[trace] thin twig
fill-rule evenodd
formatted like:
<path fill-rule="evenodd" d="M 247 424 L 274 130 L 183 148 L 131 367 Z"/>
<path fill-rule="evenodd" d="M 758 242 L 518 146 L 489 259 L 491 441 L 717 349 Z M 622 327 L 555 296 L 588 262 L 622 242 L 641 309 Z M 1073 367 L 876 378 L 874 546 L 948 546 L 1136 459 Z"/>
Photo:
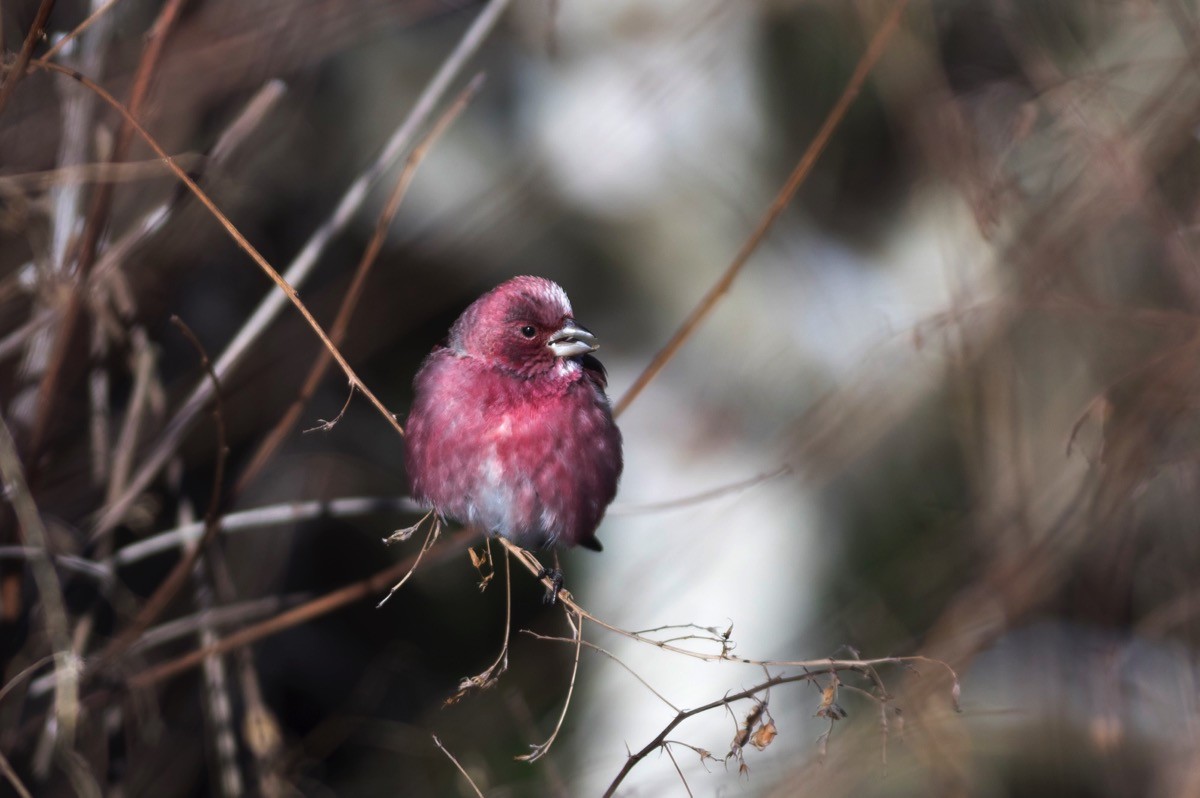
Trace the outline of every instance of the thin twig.
<path fill-rule="evenodd" d="M 479 14 L 423 91 L 408 116 L 388 141 L 380 154 L 368 169 L 348 187 L 330 218 L 316 230 L 297 256 L 293 259 L 283 277 L 289 285 L 298 286 L 306 279 L 328 242 L 346 227 L 365 199 L 370 187 L 408 146 L 414 135 L 433 111 L 463 67 L 491 32 L 511 0 L 489 0 L 488 4 Z M 97 523 L 95 535 L 103 534 L 117 524 L 134 501 L 156 476 L 191 428 L 196 415 L 209 399 L 207 381 L 201 381 L 169 423 L 123 495 L 106 509 Z M 265 297 L 217 361 L 216 372 L 222 378 L 240 362 L 253 342 L 287 303 L 289 297 L 272 290 Z M 395 427 L 400 427 L 382 405 L 376 404 Z"/>
<path fill-rule="evenodd" d="M 90 148 L 95 144 L 95 121 L 96 97 L 81 87 L 63 83 L 61 87 L 61 119 L 62 133 L 58 149 L 57 166 L 70 168 L 87 162 Z M 52 186 L 50 200 L 52 205 L 50 246 L 46 272 L 55 282 L 70 276 L 68 261 L 79 226 L 80 205 L 84 195 L 83 186 L 73 181 Z M 103 19 L 82 44 L 76 57 L 72 59 L 72 65 L 89 74 L 102 74 L 110 51 L 109 45 L 113 28 L 112 19 Z M 57 304 L 52 292 L 43 292 L 49 294 L 45 298 L 51 306 Z M 38 359 L 28 364 L 31 368 L 40 366 Z"/>
<path fill-rule="evenodd" d="M 549 738 L 542 743 L 531 746 L 533 750 L 530 754 L 514 757 L 518 761 L 533 763 L 545 756 L 549 751 L 561 730 L 568 711 L 576 684 L 581 655 L 583 636 L 583 618 L 576 614 L 572 619 L 572 612 L 564 607 L 568 623 L 575 632 L 574 641 L 576 645 L 570 680 L 562 711 Z"/>
<path fill-rule="evenodd" d="M 110 10 L 119 0 L 109 0 L 106 4 L 97 9 L 77 26 L 47 50 L 41 60 L 49 60 L 53 58 L 71 41 L 88 29 L 102 16 Z"/>
<path fill-rule="evenodd" d="M 330 338 L 336 346 L 341 346 L 356 306 L 366 284 L 366 279 L 380 252 L 392 222 L 425 155 L 463 111 L 482 87 L 484 75 L 479 72 L 440 116 L 431 129 L 416 145 L 408 156 L 395 185 L 376 222 L 374 233 L 360 260 L 350 285 L 330 329 Z M 295 425 L 304 407 L 312 397 L 326 373 L 331 360 L 328 350 L 322 350 L 311 368 L 299 393 L 257 449 L 232 490 L 235 496 L 240 495 L 257 475 Z M 337 419 L 346 412 L 344 406 Z"/>
<path fill-rule="evenodd" d="M 43 64 L 43 68 L 71 77 L 95 92 L 108 104 L 120 113 L 174 174 L 210 212 L 234 240 L 283 292 L 318 336 L 356 389 L 361 391 L 401 435 L 404 431 L 395 418 L 361 380 L 301 300 L 297 292 L 267 261 L 185 171 L 181 169 L 161 146 L 129 113 L 113 96 L 92 80 L 74 71 L 52 64 Z M 124 506 L 110 507 L 99 522 L 94 537 L 109 530 L 118 521 L 114 516 L 117 509 L 124 511 Z M 192 398 L 202 395 L 206 401 L 212 395 L 207 391 L 197 391 Z M 219 376 L 222 372 L 220 360 L 213 372 Z M 136 478 L 125 495 L 139 484 Z M 190 398 L 186 408 L 193 402 Z M 144 465 L 140 475 L 147 469 Z M 178 421 L 178 415 L 171 425 Z"/>
<path fill-rule="evenodd" d="M 769 481 L 792 472 L 791 466 L 786 464 L 770 472 L 752 477 L 748 479 L 704 491 L 688 496 L 666 501 L 628 505 L 618 505 L 609 508 L 607 515 L 612 516 L 651 513 L 684 508 L 712 500 L 755 487 Z"/>
<path fill-rule="evenodd" d="M 220 532 L 237 533 L 246 530 L 300 522 L 320 518 L 341 519 L 385 512 L 398 513 L 422 512 L 427 509 L 406 498 L 349 497 L 327 501 L 319 500 L 271 505 L 228 514 L 219 519 Z M 168 552 L 199 539 L 205 528 L 202 522 L 189 524 L 128 544 L 117 551 L 112 558 L 113 567 L 126 566 L 163 552 Z"/>
<path fill-rule="evenodd" d="M 168 0 L 162 7 L 148 33 L 134 77 L 128 105 L 120 108 L 123 121 L 119 129 L 109 158 L 110 164 L 124 161 L 132 143 L 135 126 L 140 134 L 145 132 L 136 121 L 148 94 L 151 81 L 162 55 L 165 43 L 182 10 L 183 0 Z M 70 293 L 59 328 L 55 331 L 53 349 L 39 383 L 37 410 L 30 435 L 30 455 L 36 463 L 56 412 L 61 383 L 71 344 L 83 313 L 85 293 L 75 289 Z M 93 194 L 76 249 L 78 253 L 74 272 L 77 282 L 85 281 L 94 263 L 102 231 L 109 217 L 115 184 L 104 182 L 99 184 Z M 74 77 L 87 86 L 80 72 L 39 59 L 32 66 L 61 71 Z M 171 164 L 176 163 L 168 156 L 164 159 Z"/>
<path fill-rule="evenodd" d="M 12 767 L 8 759 L 0 751 L 0 771 L 21 798 L 32 798 L 31 794 L 21 781 L 18 775 Z"/>
<path fill-rule="evenodd" d="M 56 321 L 57 313 L 48 307 L 37 312 L 24 324 L 0 340 L 0 361 L 20 351 L 25 345 L 29 338 Z"/>
<path fill-rule="evenodd" d="M 142 652 L 189 635 L 206 625 L 215 630 L 227 627 L 241 625 L 295 606 L 311 596 L 301 593 L 296 594 L 270 595 L 233 604 L 221 605 L 188 615 L 179 617 L 147 630 L 138 639 L 132 648 L 133 651 Z"/>
<path fill-rule="evenodd" d="M 506 612 L 504 636 L 500 651 L 493 663 L 481 673 L 461 680 L 457 692 L 445 701 L 446 705 L 453 704 L 460 700 L 470 691 L 476 689 L 486 689 L 494 685 L 502 674 L 507 670 L 512 621 L 512 596 L 511 559 L 506 551 L 505 561 L 506 583 Z"/>
<path fill-rule="evenodd" d="M 376 604 L 376 608 L 382 608 L 387 601 L 409 580 L 416 571 L 426 553 L 438 539 L 441 529 L 441 522 L 439 517 L 434 515 L 429 531 L 411 566 L 397 582 L 393 584 L 387 594 Z"/>
<path fill-rule="evenodd" d="M 657 736 L 637 752 L 630 755 L 621 769 L 603 794 L 605 798 L 612 796 L 634 766 L 655 750 L 663 746 L 669 734 L 680 724 L 692 717 L 722 707 L 727 707 L 737 701 L 754 697 L 773 686 L 810 680 L 821 674 L 815 672 L 788 676 L 777 676 L 743 691 L 728 695 L 697 708 L 679 712 L 664 728 Z"/>
<path fill-rule="evenodd" d="M 141 335 L 131 336 L 134 379 L 133 391 L 110 459 L 109 478 L 106 496 L 109 502 L 123 490 L 133 465 L 136 452 L 138 436 L 142 426 L 156 360 L 155 352 L 143 330 Z"/>
<path fill-rule="evenodd" d="M 0 189 L 22 191 L 45 190 L 55 186 L 78 183 L 120 183 L 151 179 L 161 179 L 167 177 L 162 171 L 162 164 L 155 159 L 112 164 L 108 163 L 81 163 L 39 171 L 9 174 L 0 176 Z M 186 153 L 173 156 L 176 161 L 191 171 L 204 160 L 202 156 L 192 153 Z"/>
<path fill-rule="evenodd" d="M 25 38 L 16 60 L 8 71 L 0 87 L 0 114 L 2 112 L 19 82 L 24 76 L 32 57 L 32 52 L 41 38 L 48 18 L 55 4 L 55 0 L 42 0 L 38 8 L 33 22 Z"/>
<path fill-rule="evenodd" d="M 679 707 L 654 688 L 639 674 L 630 666 L 610 651 L 587 640 L 583 640 L 582 644 L 586 647 L 606 656 L 618 664 L 637 680 L 656 697 L 671 709 L 677 712 L 681 711 Z M 521 632 L 537 640 L 570 643 L 576 643 L 574 639 L 557 636 L 544 635 L 522 628 Z"/>
<path fill-rule="evenodd" d="M 441 742 L 435 733 L 431 735 L 435 744 L 455 766 L 475 793 L 478 798 L 484 798 L 483 794 L 474 781 L 457 759 L 451 754 Z"/>
<path fill-rule="evenodd" d="M 110 372 L 105 362 L 109 349 L 109 339 L 104 320 L 98 316 L 93 319 L 90 343 L 91 362 L 88 375 L 89 421 L 89 436 L 91 460 L 91 475 L 93 484 L 105 484 L 112 458 L 110 384 Z"/>
<path fill-rule="evenodd" d="M 232 692 L 224 659 L 220 657 L 210 657 L 203 662 L 201 679 L 205 727 L 211 734 L 210 750 L 213 755 L 213 766 L 218 792 L 223 798 L 236 798 L 244 794 L 244 783 L 239 765 L 239 743 L 234 731 L 233 708 L 238 699 Z M 198 621 L 198 640 L 201 646 L 211 645 L 218 639 L 211 617 L 215 605 L 209 570 L 205 559 L 196 559 L 192 573 L 194 601 L 198 610 L 193 617 Z M 190 522 L 194 513 L 191 502 L 185 498 L 179 502 L 176 519 L 179 524 Z M 146 643 L 154 630 L 148 630 L 139 637 L 135 647 Z"/>
<path fill-rule="evenodd" d="M 267 620 L 242 629 L 221 640 L 217 644 L 190 652 L 171 661 L 150 667 L 132 676 L 128 683 L 135 688 L 144 688 L 187 671 L 202 662 L 204 658 L 240 648 L 326 614 L 354 602 L 384 591 L 415 564 L 415 555 L 393 564 L 367 578 L 330 592 Z M 479 534 L 475 529 L 465 528 L 446 539 L 433 554 L 433 562 L 447 559 Z"/>
<path fill-rule="evenodd" d="M 206 351 L 192 330 L 176 315 L 170 319 L 182 332 L 197 351 L 203 368 L 214 383 L 213 394 L 215 401 L 213 413 L 216 430 L 216 452 L 212 487 L 209 504 L 205 516 L 205 532 L 198 542 L 181 558 L 143 606 L 131 623 L 97 656 L 97 668 L 112 661 L 135 642 L 162 612 L 191 576 L 195 563 L 209 543 L 214 540 L 220 528 L 221 490 L 228 450 L 221 390 L 219 381 Z"/>
<path fill-rule="evenodd" d="M 29 490 L 16 446 L 6 423 L 0 416 L 0 474 L 3 478 L 8 500 L 12 504 L 26 543 L 38 552 L 29 562 L 42 604 L 42 613 L 48 639 L 55 656 L 57 679 L 55 694 L 55 718 L 59 744 L 69 748 L 73 743 L 78 711 L 79 668 L 72 651 L 66 607 L 61 588 L 50 557 L 47 535 L 39 511 Z"/>
<path fill-rule="evenodd" d="M 727 662 L 758 667 L 779 667 L 816 668 L 831 666 L 841 670 L 856 670 L 864 672 L 870 667 L 886 664 L 927 663 L 946 670 L 956 688 L 959 683 L 957 674 L 948 663 L 938 659 L 921 655 L 896 656 L 871 659 L 836 659 L 826 658 L 802 660 L 777 660 L 757 659 L 733 655 L 728 648 L 721 653 L 704 653 L 680 647 L 621 628 L 602 620 L 578 604 L 568 590 L 562 589 L 557 598 L 568 609 L 578 616 L 614 633 L 657 648 L 708 662 Z M 497 537 L 497 541 L 517 557 L 530 573 L 539 579 L 548 588 L 553 586 L 549 576 L 543 576 L 543 568 L 534 555 L 502 537 Z"/>
<path fill-rule="evenodd" d="M 816 135 L 767 211 L 726 270 L 700 301 L 671 338 L 656 355 L 614 406 L 614 415 L 620 415 L 669 362 L 722 298 L 803 183 L 864 84 L 866 77 L 882 55 L 897 27 L 908 0 L 897 0 L 860 59 L 845 88 Z"/>
<path fill-rule="evenodd" d="M 10 679 L 0 690 L 0 701 L 17 685 L 30 676 L 43 666 L 53 661 L 56 655 L 51 654 L 37 660 L 27 666 L 20 672 Z"/>
<path fill-rule="evenodd" d="M 74 555 L 55 554 L 52 559 L 59 567 L 87 575 L 104 583 L 108 583 L 113 577 L 112 568 L 106 565 Z M 28 546 L 0 546 L 0 560 L 9 560 L 24 561 L 31 560 L 41 555 L 41 550 Z"/>
<path fill-rule="evenodd" d="M 131 252 L 151 235 L 161 229 L 172 216 L 184 203 L 188 195 L 186 191 L 181 191 L 143 216 L 141 220 L 119 238 L 106 244 L 104 252 L 99 254 L 89 277 L 88 291 L 97 294 L 97 287 L 107 284 L 118 269 L 129 261 Z M 221 134 L 211 148 L 196 164 L 199 178 L 204 178 L 209 171 L 222 164 L 266 117 L 286 92 L 287 87 L 281 80 L 266 81 Z"/>
<path fill-rule="evenodd" d="M 408 498 L 382 497 L 346 497 L 338 499 L 280 503 L 226 514 L 220 520 L 220 532 L 234 534 L 254 529 L 312 520 L 316 518 L 349 518 L 378 513 L 398 513 L 403 514 L 423 512 L 429 509 Z M 195 522 L 130 543 L 117 550 L 112 559 L 112 567 L 123 567 L 193 542 L 204 532 L 203 522 Z M 647 505 L 614 505 L 608 513 L 617 514 L 653 511 Z M 0 547 L 0 557 L 24 557 L 23 550 L 19 547 Z M 92 563 L 93 567 L 109 570 L 104 564 Z M 678 502 L 696 500 L 700 497 L 672 500 Z"/>
<path fill-rule="evenodd" d="M 351 404 L 354 396 L 355 386 L 351 384 L 342 407 L 334 418 L 329 420 L 323 419 L 318 419 L 317 425 L 303 430 L 304 434 L 315 432 L 327 432 L 332 430 L 341 421 Z M 322 354 L 327 354 L 323 349 Z M 281 429 L 277 425 L 276 429 Z"/>
<path fill-rule="evenodd" d="M 693 794 L 679 765 L 670 749 L 670 745 L 664 745 L 663 749 L 667 754 L 680 778 L 686 792 L 689 798 L 693 798 Z"/>
<path fill-rule="evenodd" d="M 247 646 L 232 652 L 242 706 L 242 726 L 246 731 L 244 739 L 247 749 L 252 757 L 251 777 L 257 780 L 256 793 L 262 795 L 279 795 L 286 791 L 281 788 L 283 733 L 278 720 L 263 698 L 259 670 L 254 653 Z M 206 565 L 216 597 L 222 604 L 229 605 L 237 601 L 237 593 L 224 548 L 218 544 L 210 547 L 206 561 L 198 563 L 197 570 Z M 216 644 L 219 639 L 214 629 L 206 628 L 199 643 L 205 647 Z M 225 662 L 222 656 L 213 656 L 205 659 L 205 670 L 210 669 L 213 664 Z M 231 767 L 236 767 L 237 758 L 230 762 Z M 231 742 L 236 743 L 236 736 Z"/>

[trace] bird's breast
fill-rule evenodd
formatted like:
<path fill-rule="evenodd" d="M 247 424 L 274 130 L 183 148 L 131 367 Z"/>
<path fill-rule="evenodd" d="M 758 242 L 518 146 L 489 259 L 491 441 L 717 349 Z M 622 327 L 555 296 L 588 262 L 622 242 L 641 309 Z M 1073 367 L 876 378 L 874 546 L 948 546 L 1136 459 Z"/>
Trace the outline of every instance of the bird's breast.
<path fill-rule="evenodd" d="M 414 492 L 451 517 L 531 547 L 559 540 L 574 543 L 591 535 L 612 498 L 621 469 L 620 438 L 606 404 L 590 382 L 580 379 L 555 380 L 539 385 L 487 375 L 463 374 L 463 360 L 447 358 L 438 365 L 443 371 L 430 380 L 441 390 L 423 396 L 418 423 L 410 422 L 409 445 Z M 480 377 L 475 385 L 464 384 L 465 376 Z"/>

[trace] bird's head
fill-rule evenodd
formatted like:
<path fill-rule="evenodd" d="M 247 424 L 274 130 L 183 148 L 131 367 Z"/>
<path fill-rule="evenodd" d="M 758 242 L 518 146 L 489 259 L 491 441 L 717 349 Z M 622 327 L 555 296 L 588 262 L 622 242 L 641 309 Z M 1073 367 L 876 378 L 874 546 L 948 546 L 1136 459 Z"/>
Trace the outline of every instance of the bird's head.
<path fill-rule="evenodd" d="M 559 367 L 597 349 L 596 337 L 574 321 L 572 308 L 566 294 L 558 284 L 540 277 L 520 276 L 507 281 L 481 297 L 466 309 L 451 328 L 449 344 L 455 351 L 488 360 L 500 368 L 527 377 L 552 373 Z"/>

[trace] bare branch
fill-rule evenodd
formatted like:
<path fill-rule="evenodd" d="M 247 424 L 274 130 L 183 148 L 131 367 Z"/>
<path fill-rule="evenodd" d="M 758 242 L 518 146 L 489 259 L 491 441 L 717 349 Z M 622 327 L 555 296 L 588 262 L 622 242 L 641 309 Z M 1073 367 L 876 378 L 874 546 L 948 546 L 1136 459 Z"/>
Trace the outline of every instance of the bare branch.
<path fill-rule="evenodd" d="M 151 235 L 160 230 L 185 201 L 187 193 L 180 193 L 143 216 L 142 220 L 119 238 L 107 244 L 103 253 L 99 253 L 89 278 L 89 291 L 96 292 L 98 286 L 105 285 L 128 259 L 131 252 Z M 201 178 L 210 169 L 224 161 L 266 117 L 286 92 L 286 86 L 281 80 L 269 80 L 259 89 L 222 133 L 206 156 L 198 162 Z"/>
<path fill-rule="evenodd" d="M 0 771 L 21 798 L 32 798 L 31 794 L 21 781 L 7 758 L 0 751 Z"/>
<path fill-rule="evenodd" d="M 133 161 L 116 164 L 102 163 L 81 163 L 40 171 L 0 175 L 0 190 L 41 191 L 56 186 L 73 183 L 122 183 L 165 178 L 161 163 L 156 160 Z M 192 153 L 185 153 L 172 156 L 175 161 L 190 171 L 205 160 L 202 156 Z"/>
<path fill-rule="evenodd" d="M 679 712 L 680 708 L 668 699 L 652 686 L 626 663 L 608 650 L 584 639 L 581 644 L 588 648 L 606 656 L 618 664 L 636 679 L 656 697 L 674 711 Z M 555 636 L 543 635 L 523 628 L 522 633 L 538 640 L 571 643 L 576 643 L 574 639 Z"/>
<path fill-rule="evenodd" d="M 0 473 L 3 477 L 5 492 L 14 509 L 25 541 L 36 553 L 29 561 L 41 600 L 47 636 L 55 657 L 57 680 L 55 694 L 55 718 L 59 744 L 68 748 L 72 745 L 79 711 L 79 667 L 72 650 L 67 613 L 61 587 L 50 559 L 47 535 L 38 509 L 26 483 L 19 455 L 7 424 L 0 417 Z"/>
<path fill-rule="evenodd" d="M 128 105 L 119 107 L 122 119 L 109 159 L 113 163 L 123 161 L 133 140 L 134 130 L 143 136 L 147 135 L 136 119 L 149 92 L 151 79 L 161 58 L 166 41 L 178 19 L 183 6 L 183 0 L 167 0 L 161 8 L 147 35 L 141 56 L 134 74 Z M 55 332 L 52 352 L 39 382 L 37 408 L 30 436 L 30 453 L 35 458 L 39 456 L 57 407 L 62 379 L 70 346 L 83 313 L 84 293 L 76 290 L 70 293 L 59 327 Z M 102 231 L 109 217 L 114 189 L 113 183 L 99 183 L 91 198 L 90 205 L 79 240 L 75 247 L 77 253 L 74 273 L 77 283 L 84 282 L 94 264 Z M 39 59 L 33 66 L 62 72 L 73 77 L 103 99 L 108 99 L 76 71 Z M 152 148 L 181 174 L 187 174 L 155 143 Z"/>
<path fill-rule="evenodd" d="M 689 798 L 693 798 L 693 794 L 679 765 L 670 749 L 670 745 L 664 745 L 663 749 L 667 754 L 671 761 L 678 775 Z"/>
<path fill-rule="evenodd" d="M 743 691 L 729 695 L 694 709 L 679 712 L 654 739 L 636 753 L 630 755 L 617 775 L 610 784 L 604 794 L 605 798 L 614 795 L 616 790 L 635 766 L 652 752 L 664 746 L 670 733 L 683 722 L 692 717 L 722 707 L 727 707 L 734 702 L 754 697 L 776 685 L 813 680 L 817 673 L 806 673 L 788 676 L 776 676 Z"/>
<path fill-rule="evenodd" d="M 671 338 L 656 355 L 614 406 L 613 414 L 619 416 L 668 363 L 719 302 L 801 186 L 864 84 L 866 77 L 878 61 L 896 30 L 909 0 L 897 0 L 864 52 L 840 97 L 775 199 L 727 269 L 700 301 Z"/>
<path fill-rule="evenodd" d="M 36 671 L 45 665 L 54 661 L 56 655 L 52 654 L 36 660 L 10 679 L 0 690 L 0 702 L 13 689 L 25 679 L 29 677 Z"/>
<path fill-rule="evenodd" d="M 223 639 L 215 645 L 190 652 L 174 660 L 150 667 L 132 676 L 128 683 L 134 688 L 147 687 L 196 667 L 206 657 L 234 650 L 329 613 L 351 603 L 382 592 L 415 566 L 415 555 L 390 566 L 365 579 L 335 590 L 267 620 L 245 628 Z M 467 527 L 448 538 L 433 554 L 434 562 L 447 559 L 480 533 Z"/>
<path fill-rule="evenodd" d="M 60 53 L 65 46 L 89 28 L 111 9 L 119 0 L 109 0 L 104 5 L 94 11 L 82 22 L 57 42 L 42 56 L 42 60 L 50 60 Z"/>
<path fill-rule="evenodd" d="M 228 514 L 221 518 L 218 525 L 221 532 L 237 533 L 252 529 L 306 521 L 318 518 L 351 518 L 380 512 L 405 513 L 422 512 L 427 509 L 406 498 L 368 497 L 349 497 L 327 501 L 309 501 L 269 505 Z M 117 550 L 112 559 L 112 567 L 122 567 L 193 542 L 204 533 L 203 522 L 194 522 L 129 544 Z M 0 557 L 8 549 L 0 548 Z"/>
<path fill-rule="evenodd" d="M 362 256 L 330 331 L 330 337 L 336 346 L 343 342 L 351 318 L 366 284 L 366 278 L 377 258 L 392 222 L 425 155 L 458 117 L 482 87 L 483 77 L 482 73 L 476 75 L 434 124 L 432 128 L 417 144 L 407 158 L 395 185 L 378 218 L 373 235 Z M 331 361 L 328 351 L 322 350 L 313 364 L 298 395 L 257 449 L 235 485 L 234 494 L 239 495 L 258 474 L 294 426 L 304 407 L 314 394 Z M 350 393 L 343 408 L 332 422 L 325 422 L 315 428 L 327 431 L 342 418 L 353 396 L 354 387 L 351 383 Z"/>
<path fill-rule="evenodd" d="M 560 732 L 569 708 L 575 687 L 577 678 L 583 639 L 583 630 L 582 617 L 570 611 L 564 608 L 568 623 L 575 632 L 575 655 L 569 684 L 562 711 L 549 738 L 540 744 L 532 745 L 532 753 L 515 757 L 517 761 L 533 763 L 545 756 L 549 751 Z"/>
<path fill-rule="evenodd" d="M 328 242 L 347 225 L 366 197 L 368 189 L 409 144 L 418 129 L 432 112 L 462 68 L 491 32 L 511 0 L 490 0 L 423 91 L 409 115 L 389 140 L 371 167 L 347 189 L 330 219 L 318 228 L 281 278 L 287 284 L 294 286 L 305 281 Z M 196 415 L 209 398 L 207 382 L 200 382 L 164 431 L 158 443 L 141 467 L 124 494 L 105 510 L 98 523 L 95 534 L 103 534 L 118 523 L 134 500 L 152 481 L 191 428 Z M 266 296 L 217 361 L 216 372 L 222 378 L 239 363 L 251 344 L 281 310 L 290 297 L 274 290 Z M 375 399 L 377 407 L 398 430 L 400 425 Z"/>
<path fill-rule="evenodd" d="M 445 747 L 435 733 L 431 736 L 435 744 L 455 766 L 470 786 L 478 798 L 484 798 L 483 794 L 475 783 L 471 777 L 459 762 Z"/>
<path fill-rule="evenodd" d="M 508 656 L 511 633 L 512 613 L 511 557 L 506 550 L 505 556 L 506 612 L 504 636 L 500 652 L 492 664 L 482 672 L 462 680 L 456 693 L 444 702 L 445 706 L 456 703 L 470 691 L 487 689 L 495 685 L 501 676 L 508 668 Z"/>
<path fill-rule="evenodd" d="M 415 572 L 425 554 L 429 550 L 439 537 L 441 529 L 441 522 L 439 516 L 433 515 L 433 520 L 428 533 L 410 568 L 403 575 L 390 589 L 386 595 L 375 605 L 377 609 L 382 607 L 411 577 Z"/>
<path fill-rule="evenodd" d="M 609 516 L 651 513 L 684 508 L 750 489 L 782 476 L 792 473 L 792 466 L 785 464 L 773 471 L 755 476 L 748 479 L 714 488 L 688 496 L 666 501 L 627 505 L 615 505 L 607 511 Z"/>
<path fill-rule="evenodd" d="M 321 340 L 353 385 L 365 395 L 400 434 L 404 432 L 395 418 L 360 379 L 301 300 L 292 285 L 272 267 L 187 173 L 176 164 L 157 142 L 114 97 L 92 80 L 72 71 L 54 64 L 43 64 L 43 68 L 69 76 L 95 92 L 107 103 L 121 114 L 175 175 L 209 211 L 236 242 L 282 291 Z M 148 467 L 144 465 L 130 487 L 114 506 L 110 506 L 98 523 L 94 536 L 99 536 L 110 530 L 119 520 L 128 506 L 121 500 L 128 496 L 132 502 L 134 487 L 140 492 L 139 477 L 148 480 L 154 476 L 144 477 Z M 205 402 L 211 395 L 208 390 L 202 391 L 198 389 L 168 427 L 163 437 L 169 440 L 174 434 L 181 438 L 186 429 L 180 428 L 174 433 L 180 419 L 199 396 Z M 218 377 L 223 373 L 222 364 L 226 362 L 229 352 L 228 348 L 214 370 Z M 160 441 L 159 449 L 163 462 L 175 446 L 165 449 Z M 186 422 L 188 429 L 195 415 L 188 412 Z M 157 462 L 153 454 L 149 462 Z M 154 468 L 155 474 L 162 463 Z"/>
<path fill-rule="evenodd" d="M 16 60 L 9 69 L 3 81 L 0 85 L 0 114 L 2 112 L 19 82 L 24 76 L 32 57 L 33 50 L 42 37 L 47 20 L 55 4 L 55 0 L 41 0 L 33 22 L 24 40 Z"/>
<path fill-rule="evenodd" d="M 198 352 L 202 367 L 214 383 L 213 392 L 215 403 L 213 414 L 216 430 L 216 452 L 211 496 L 205 516 L 205 531 L 198 543 L 187 552 L 158 586 L 134 619 L 97 657 L 97 668 L 110 663 L 133 644 L 163 611 L 189 578 L 197 560 L 219 531 L 219 511 L 221 500 L 221 492 L 228 449 L 220 383 L 205 349 L 190 328 L 178 316 L 172 316 L 171 321 L 181 330 Z"/>

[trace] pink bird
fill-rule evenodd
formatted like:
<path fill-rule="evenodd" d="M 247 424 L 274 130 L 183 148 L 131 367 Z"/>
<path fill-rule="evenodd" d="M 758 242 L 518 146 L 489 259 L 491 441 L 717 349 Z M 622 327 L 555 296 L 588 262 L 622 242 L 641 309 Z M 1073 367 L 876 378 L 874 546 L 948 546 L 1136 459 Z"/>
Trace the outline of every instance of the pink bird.
<path fill-rule="evenodd" d="M 595 336 L 574 321 L 571 305 L 562 287 L 547 279 L 521 275 L 502 284 L 474 301 L 452 325 L 447 344 L 434 347 L 414 379 L 415 395 L 406 430 L 406 464 L 414 498 L 431 506 L 441 515 L 502 536 L 527 549 L 558 544 L 601 550 L 594 533 L 614 496 L 623 467 L 620 433 L 614 422 L 606 392 L 606 371 L 592 354 L 597 348 Z"/>

